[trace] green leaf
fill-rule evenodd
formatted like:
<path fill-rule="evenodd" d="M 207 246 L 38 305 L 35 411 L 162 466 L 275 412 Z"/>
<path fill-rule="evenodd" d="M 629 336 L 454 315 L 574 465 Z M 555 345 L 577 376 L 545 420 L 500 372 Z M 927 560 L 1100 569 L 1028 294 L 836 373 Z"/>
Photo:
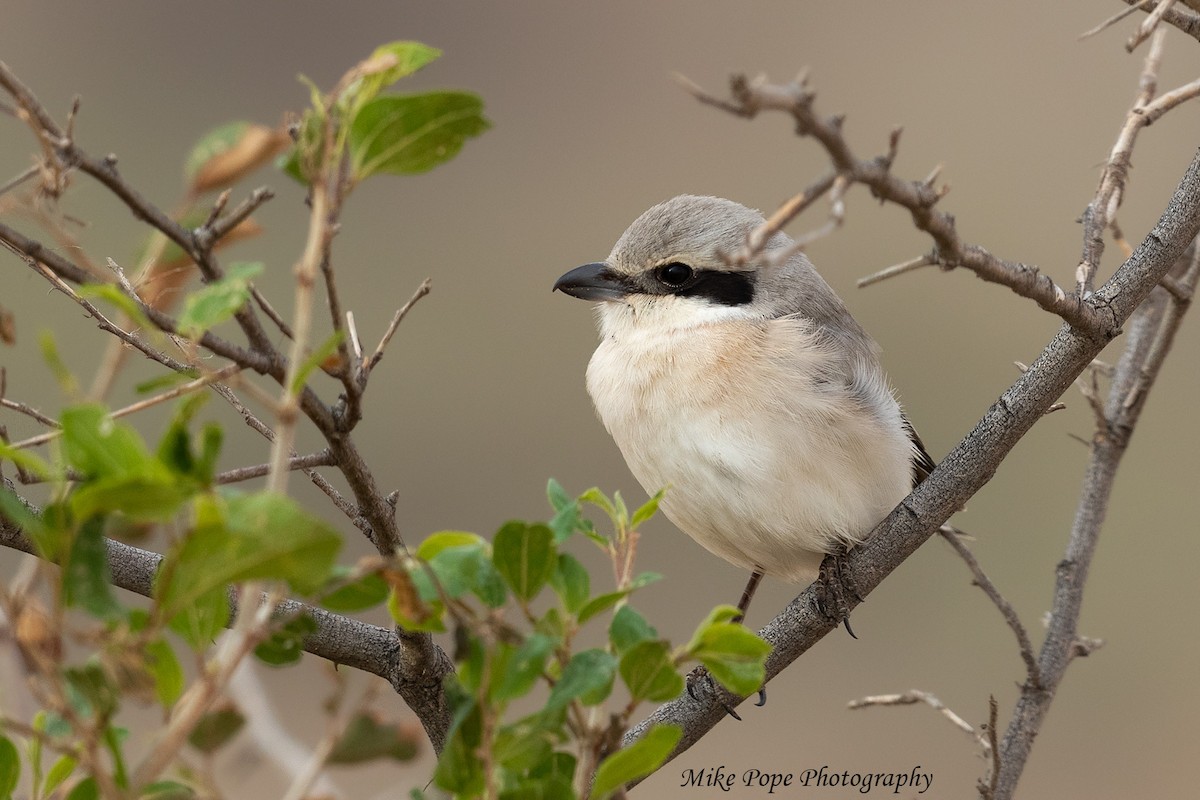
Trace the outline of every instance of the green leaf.
<path fill-rule="evenodd" d="M 68 755 L 62 755 L 52 764 L 45 777 L 41 793 L 47 797 L 53 794 L 54 790 L 64 782 L 73 773 L 77 766 L 77 760 Z M 0 784 L 0 799 L 6 800 L 10 796 L 4 791 L 4 787 Z"/>
<path fill-rule="evenodd" d="M 590 577 L 586 569 L 577 559 L 566 553 L 559 553 L 557 561 L 556 570 L 551 577 L 550 582 L 562 602 L 565 609 L 572 614 L 577 613 L 587 601 L 590 593 Z"/>
<path fill-rule="evenodd" d="M 67 606 L 81 607 L 98 618 L 109 619 L 122 614 L 123 610 L 112 592 L 107 548 L 103 533 L 103 519 L 93 517 L 82 526 L 71 547 L 64 569 L 63 582 L 64 599 Z"/>
<path fill-rule="evenodd" d="M 557 565 L 553 533 L 544 525 L 530 525 L 520 522 L 509 522 L 498 531 L 493 541 L 493 563 L 507 584 L 520 599 L 527 601 L 535 597 L 552 575 Z"/>
<path fill-rule="evenodd" d="M 628 605 L 623 605 L 614 615 L 610 624 L 609 638 L 617 654 L 623 654 L 631 647 L 643 641 L 657 639 L 658 635 L 656 629 L 648 623 L 641 614 Z"/>
<path fill-rule="evenodd" d="M 143 313 L 141 306 L 112 283 L 90 283 L 79 286 L 75 291 L 82 297 L 93 300 L 98 299 L 106 301 L 124 313 L 136 326 L 144 331 L 155 331 L 156 328 Z M 178 373 L 172 372 L 171 376 L 178 376 Z"/>
<path fill-rule="evenodd" d="M 577 500 L 581 503 L 585 503 L 593 505 L 601 509 L 610 519 L 615 526 L 618 521 L 618 515 L 617 510 L 612 501 L 597 487 L 592 487 L 581 494 Z"/>
<path fill-rule="evenodd" d="M 82 714 L 102 718 L 108 718 L 115 712 L 119 704 L 119 696 L 117 688 L 111 683 L 102 667 L 98 663 L 90 662 L 81 666 L 66 668 L 64 672 L 73 707 Z"/>
<path fill-rule="evenodd" d="M 109 725 L 102 731 L 102 741 L 113 765 L 113 782 L 120 788 L 128 788 L 128 776 L 122 746 L 128 735 L 128 729 Z"/>
<path fill-rule="evenodd" d="M 41 518 L 33 514 L 17 495 L 0 484 L 0 514 L 18 527 L 33 543 L 40 557 L 57 562 L 69 540 L 70 530 L 64 526 L 60 528 L 50 523 L 54 522 L 56 516 L 44 510 Z"/>
<path fill-rule="evenodd" d="M 644 640 L 630 647 L 621 658 L 619 668 L 622 679 L 634 699 L 664 702 L 675 698 L 683 691 L 684 681 L 673 664 L 669 645 L 663 640 Z"/>
<path fill-rule="evenodd" d="M 344 95 L 349 99 L 348 107 L 356 108 L 373 99 L 384 89 L 425 66 L 440 57 L 443 51 L 415 41 L 396 41 L 379 46 L 364 63 L 373 69 L 349 87 Z"/>
<path fill-rule="evenodd" d="M 74 786 L 66 798 L 66 800 L 100 800 L 100 795 L 99 787 L 94 778 L 87 777 Z"/>
<path fill-rule="evenodd" d="M 714 679 L 727 689 L 737 695 L 744 696 L 756 691 L 761 687 L 765 678 L 765 659 L 772 649 L 770 645 L 739 623 L 725 622 L 730 606 L 715 608 L 709 619 L 718 621 L 702 623 L 686 650 L 707 668 Z"/>
<path fill-rule="evenodd" d="M 627 589 L 598 595 L 587 602 L 577 613 L 577 617 L 581 625 L 600 613 L 614 606 L 621 600 L 629 595 L 633 589 Z"/>
<path fill-rule="evenodd" d="M 600 702 L 610 693 L 617 666 L 616 658 L 611 654 L 601 649 L 588 649 L 575 654 L 563 670 L 562 675 L 551 692 L 545 707 L 550 712 L 564 707 L 572 700 L 578 698 L 586 705 Z"/>
<path fill-rule="evenodd" d="M 166 709 L 171 708 L 181 695 L 185 684 L 185 678 L 180 664 L 172 648 L 166 640 L 160 638 L 149 641 L 144 649 L 147 668 L 154 681 L 156 699 Z"/>
<path fill-rule="evenodd" d="M 70 503 L 76 515 L 81 519 L 109 511 L 119 511 L 134 520 L 151 521 L 170 519 L 190 493 L 165 466 L 148 452 L 142 439 L 131 426 L 112 419 L 103 406 L 90 404 L 67 408 L 61 415 L 64 449 L 68 462 L 90 479 L 71 495 Z"/>
<path fill-rule="evenodd" d="M 26 450 L 18 450 L 0 441 L 0 460 L 6 459 L 11 461 L 17 466 L 44 479 L 49 479 L 55 476 L 56 470 L 50 463 L 42 459 L 35 454 Z"/>
<path fill-rule="evenodd" d="M 462 147 L 466 139 L 480 134 L 491 125 L 482 115 L 482 100 L 476 95 L 464 92 L 441 91 L 421 94 L 379 96 L 361 105 L 350 120 L 349 151 L 354 179 L 360 181 L 376 173 L 415 174 L 427 171 L 454 157 Z"/>
<path fill-rule="evenodd" d="M 473 591 L 480 600 L 490 608 L 496 609 L 501 607 L 505 604 L 508 594 L 504 580 L 490 559 L 483 557 L 478 564 L 478 571 L 474 579 Z"/>
<path fill-rule="evenodd" d="M 341 543 L 339 535 L 325 523 L 303 510 L 290 498 L 269 491 L 228 497 L 200 496 L 196 499 L 196 524 L 194 530 L 168 555 L 154 594 L 168 620 L 210 592 L 235 582 L 258 579 L 284 580 L 299 594 L 313 593 L 325 582 Z"/>
<path fill-rule="evenodd" d="M 190 182 L 206 164 L 234 148 L 245 135 L 248 129 L 252 128 L 252 123 L 245 121 L 233 121 L 217 127 L 209 131 L 194 145 L 185 162 L 184 171 L 185 178 Z"/>
<path fill-rule="evenodd" d="M 221 631 L 228 625 L 232 613 L 226 588 L 222 585 L 200 594 L 195 599 L 169 618 L 169 627 L 184 639 L 191 648 L 198 651 L 203 650 L 210 646 Z"/>
<path fill-rule="evenodd" d="M 471 797 L 481 793 L 485 784 L 481 760 L 478 756 L 478 749 L 482 740 L 482 715 L 473 697 L 461 697 L 462 690 L 460 686 L 457 690 L 457 698 L 449 691 L 451 706 L 455 709 L 447 739 L 434 773 L 434 781 L 439 787 L 466 797 Z"/>
<path fill-rule="evenodd" d="M 311 373 L 336 352 L 344 337 L 343 331 L 339 330 L 334 332 L 329 336 L 314 350 L 308 356 L 301 364 L 291 384 L 291 390 L 297 394 L 306 384 Z"/>
<path fill-rule="evenodd" d="M 456 599 L 473 589 L 482 566 L 488 559 L 484 545 L 479 543 L 454 547 L 448 547 L 440 551 L 427 562 L 447 596 Z"/>
<path fill-rule="evenodd" d="M 682 735 L 682 728 L 674 725 L 655 725 L 642 738 L 611 755 L 602 762 L 596 772 L 592 787 L 592 799 L 602 800 L 627 783 L 649 775 L 665 762 Z"/>
<path fill-rule="evenodd" d="M 199 796 L 193 788 L 179 782 L 168 780 L 160 780 L 147 785 L 143 788 L 138 796 L 140 800 L 193 800 Z"/>
<path fill-rule="evenodd" d="M 343 579 L 350 571 L 343 567 L 335 567 L 331 584 L 339 587 L 321 597 L 320 604 L 329 610 L 344 613 L 361 611 L 378 605 L 386 601 L 388 596 L 388 584 L 379 573 L 368 573 L 346 583 L 341 583 L 339 577 Z"/>
<path fill-rule="evenodd" d="M 297 662 L 302 658 L 304 640 L 318 630 L 318 624 L 309 615 L 302 613 L 289 620 L 255 648 L 254 655 L 270 666 L 286 666 Z"/>
<path fill-rule="evenodd" d="M 49 330 L 39 333 L 39 345 L 43 359 L 51 371 L 64 394 L 70 397 L 76 397 L 79 393 L 78 382 L 63 361 L 57 347 L 53 334 Z"/>
<path fill-rule="evenodd" d="M 501 670 L 498 670 L 492 690 L 493 699 L 499 701 L 510 700 L 528 693 L 544 671 L 547 658 L 553 651 L 556 640 L 544 634 L 534 633 L 514 651 Z"/>
<path fill-rule="evenodd" d="M 200 438 L 200 446 L 198 450 L 190 430 L 190 425 L 196 413 L 205 403 L 210 395 L 204 394 L 195 394 L 180 402 L 170 425 L 159 444 L 157 455 L 159 460 L 177 475 L 191 479 L 201 486 L 207 486 L 211 484 L 224 433 L 218 424 L 211 423 L 204 428 Z"/>
<path fill-rule="evenodd" d="M 206 331 L 232 317 L 250 296 L 250 282 L 263 271 L 264 265 L 258 262 L 232 264 L 223 278 L 187 295 L 178 320 L 177 329 L 179 334 L 194 341 L 199 340 Z"/>
<path fill-rule="evenodd" d="M 706 617 L 697 627 L 686 648 L 690 652 L 698 648 L 702 637 L 706 630 L 714 624 L 729 623 L 741 613 L 736 607 L 728 604 L 722 604 L 713 608 Z"/>
<path fill-rule="evenodd" d="M 388 758 L 399 761 L 411 761 L 420 751 L 412 728 L 407 726 L 386 723 L 373 712 L 362 710 L 351 719 L 335 744 L 328 758 L 329 764 L 354 764 L 381 758 Z"/>
<path fill-rule="evenodd" d="M 187 738 L 190 745 L 202 753 L 211 754 L 230 741 L 241 729 L 245 723 L 245 717 L 231 704 L 226 703 L 204 714 Z"/>
<path fill-rule="evenodd" d="M 0 800 L 9 800 L 19 781 L 20 775 L 20 759 L 18 750 L 11 740 L 0 733 Z"/>
<path fill-rule="evenodd" d="M 665 493 L 666 489 L 664 488 L 655 493 L 648 501 L 636 510 L 630 521 L 630 527 L 636 529 L 642 523 L 648 520 L 654 516 Z"/>
<path fill-rule="evenodd" d="M 514 725 L 503 726 L 497 731 L 493 748 L 496 760 L 509 774 L 522 773 L 548 758 L 553 750 L 553 734 L 548 730 L 522 722 Z M 519 797 L 530 797 L 526 794 Z"/>
<path fill-rule="evenodd" d="M 547 497 L 550 504 L 554 511 L 558 512 L 562 510 L 573 503 L 574 499 L 569 495 L 559 482 L 552 478 L 548 480 L 547 489 Z"/>
<path fill-rule="evenodd" d="M 477 544 L 486 544 L 486 540 L 477 534 L 463 531 L 448 531 L 435 532 L 424 539 L 418 547 L 415 555 L 419 558 L 428 561 L 446 548 Z"/>
<path fill-rule="evenodd" d="M 129 425 L 112 419 L 104 407 L 97 404 L 86 404 L 66 408 L 61 415 L 64 449 L 68 462 L 82 473 L 94 478 L 119 477 L 148 474 L 161 467 L 149 453 L 139 435 Z"/>

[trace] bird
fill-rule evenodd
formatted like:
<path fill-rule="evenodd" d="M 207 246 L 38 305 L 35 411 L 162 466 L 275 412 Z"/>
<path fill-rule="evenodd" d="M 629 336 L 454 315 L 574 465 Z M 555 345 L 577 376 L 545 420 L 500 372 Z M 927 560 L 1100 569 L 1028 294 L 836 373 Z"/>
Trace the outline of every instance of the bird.
<path fill-rule="evenodd" d="M 745 249 L 753 235 L 764 236 L 764 215 L 731 199 L 683 194 L 649 208 L 620 236 L 607 259 L 574 268 L 557 279 L 553 289 L 597 304 L 600 341 L 586 369 L 586 387 L 600 419 L 638 482 L 649 495 L 667 487 L 659 508 L 674 525 L 712 553 L 752 573 L 738 605 L 740 622 L 763 575 L 805 585 L 820 577 L 831 581 L 835 608 L 820 609 L 851 631 L 839 577 L 847 550 L 862 541 L 935 465 L 901 408 L 881 364 L 880 349 L 788 235 L 776 230 L 753 253 Z"/>

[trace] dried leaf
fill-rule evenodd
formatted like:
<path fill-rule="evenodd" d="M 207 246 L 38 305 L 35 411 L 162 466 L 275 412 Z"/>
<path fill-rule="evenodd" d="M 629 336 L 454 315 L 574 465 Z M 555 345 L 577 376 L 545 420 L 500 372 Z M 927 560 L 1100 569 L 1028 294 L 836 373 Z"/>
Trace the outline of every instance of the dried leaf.
<path fill-rule="evenodd" d="M 284 131 L 249 122 L 233 122 L 208 132 L 194 148 L 185 167 L 185 174 L 189 181 L 189 191 L 194 195 L 230 186 L 265 164 L 291 145 L 291 140 Z"/>

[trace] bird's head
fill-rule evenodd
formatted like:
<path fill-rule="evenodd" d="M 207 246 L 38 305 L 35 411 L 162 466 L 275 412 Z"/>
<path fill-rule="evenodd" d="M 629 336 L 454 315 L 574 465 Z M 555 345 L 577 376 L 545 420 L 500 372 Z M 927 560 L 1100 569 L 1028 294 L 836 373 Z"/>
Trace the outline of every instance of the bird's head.
<path fill-rule="evenodd" d="M 805 294 L 813 289 L 830 291 L 801 253 L 778 263 L 775 257 L 792 243 L 782 232 L 774 235 L 760 254 L 746 264 L 737 264 L 733 257 L 745 246 L 751 233 L 765 221 L 760 213 L 732 201 L 714 197 L 682 195 L 652 207 L 635 220 L 617 242 L 607 260 L 581 266 L 560 277 L 553 288 L 580 299 L 599 301 L 602 325 L 620 320 L 633 324 L 685 328 L 723 320 L 772 318 L 799 311 Z"/>

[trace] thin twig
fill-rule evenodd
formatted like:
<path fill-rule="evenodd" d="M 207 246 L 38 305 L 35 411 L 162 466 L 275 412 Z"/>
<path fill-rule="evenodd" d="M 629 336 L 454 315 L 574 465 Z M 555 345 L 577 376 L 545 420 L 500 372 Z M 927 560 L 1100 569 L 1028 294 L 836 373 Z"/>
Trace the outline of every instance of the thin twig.
<path fill-rule="evenodd" d="M 0 186 L 0 195 L 4 194 L 40 173 L 40 166 L 35 164 L 31 166 L 21 173 Z"/>
<path fill-rule="evenodd" d="M 394 315 L 389 325 L 371 357 L 359 370 L 358 381 L 361 386 L 365 386 L 371 372 L 383 357 L 384 351 L 402 321 L 414 305 L 431 291 L 431 278 L 425 278 L 410 298 Z"/>
<path fill-rule="evenodd" d="M 1131 162 L 1131 154 L 1140 130 L 1149 123 L 1145 111 L 1157 94 L 1157 82 L 1163 54 L 1166 30 L 1162 29 L 1154 34 L 1141 74 L 1137 94 L 1111 151 L 1094 195 L 1083 214 L 1083 240 L 1082 253 L 1075 277 L 1077 293 L 1085 297 L 1091 292 L 1104 250 L 1104 233 L 1115 219 L 1122 202 Z"/>
<path fill-rule="evenodd" d="M 294 335 L 292 329 L 261 292 L 256 285 L 251 284 L 250 289 L 251 295 L 255 302 L 266 315 L 277 327 L 283 335 L 289 339 L 293 339 Z"/>
<path fill-rule="evenodd" d="M 733 258 L 732 265 L 743 266 L 758 256 L 771 238 L 833 187 L 837 177 L 836 173 L 831 172 L 815 181 L 809 186 L 778 207 L 775 212 L 748 236 L 746 244 Z"/>
<path fill-rule="evenodd" d="M 1140 10 L 1151 0 L 1136 0 L 1136 4 L 1118 12 L 1096 26 L 1080 35 L 1076 41 L 1082 41 L 1095 35 Z"/>
<path fill-rule="evenodd" d="M 227 215 L 223 217 L 219 216 L 224 207 L 223 202 L 215 204 L 209 219 L 192 233 L 198 248 L 209 250 L 226 235 L 248 218 L 261 206 L 275 196 L 273 191 L 268 187 L 260 187 L 255 190 Z M 222 195 L 227 201 L 228 197 L 227 193 L 231 191 L 227 189 Z"/>
<path fill-rule="evenodd" d="M 1165 11 L 1161 15 L 1162 21 L 1175 27 L 1186 34 L 1200 41 L 1200 14 L 1193 10 L 1179 8 L 1175 6 Z M 1142 10 L 1148 10 L 1152 13 L 1158 9 L 1158 2 L 1146 2 L 1146 0 L 1124 0 L 1127 4 L 1136 6 Z"/>
<path fill-rule="evenodd" d="M 937 711 L 956 727 L 969 735 L 986 753 L 990 753 L 991 747 L 986 737 L 978 731 L 931 693 L 914 689 L 903 693 L 869 696 L 850 701 L 846 706 L 853 710 L 876 706 L 885 706 L 908 705 L 923 703 Z"/>
<path fill-rule="evenodd" d="M 263 464 L 243 467 L 229 470 L 216 474 L 213 478 L 214 483 L 220 485 L 235 483 L 265 476 L 269 472 L 270 464 Z M 309 469 L 320 466 L 331 466 L 335 464 L 332 454 L 327 449 L 315 453 L 291 458 L 288 463 L 288 468 L 292 470 L 301 469 Z"/>
<path fill-rule="evenodd" d="M 926 266 L 934 265 L 935 261 L 927 254 L 886 268 L 859 279 L 856 284 L 858 288 L 864 288 L 874 284 Z"/>
<path fill-rule="evenodd" d="M 1108 314 L 1095 309 L 1078 296 L 1067 292 L 1036 268 L 1022 263 L 1002 260 L 981 247 L 963 242 L 956 230 L 953 216 L 934 207 L 945 194 L 945 188 L 934 188 L 933 181 L 905 181 L 890 174 L 895 147 L 895 138 L 886 155 L 868 160 L 859 160 L 844 139 L 840 117 L 820 117 L 814 109 L 814 94 L 803 81 L 777 85 L 736 75 L 731 80 L 731 99 L 717 98 L 686 79 L 681 81 L 699 101 L 742 117 L 751 118 L 763 111 L 781 111 L 791 115 L 796 124 L 796 134 L 815 138 L 825 150 L 836 172 L 850 182 L 865 184 L 878 199 L 899 205 L 910 211 L 915 226 L 930 236 L 936 245 L 933 255 L 937 264 L 946 269 L 965 267 L 984 280 L 1004 285 L 1090 335 L 1111 336 L 1117 332 Z"/>
<path fill-rule="evenodd" d="M 347 518 L 358 528 L 371 537 L 372 529 L 356 505 L 349 501 L 323 476 L 311 467 L 298 467 L 318 489 L 322 491 Z M 247 425 L 272 443 L 276 440 L 276 432 L 264 423 L 245 406 L 229 387 L 217 383 L 213 389 L 237 411 Z M 293 451 L 289 456 L 289 460 L 301 457 Z M 332 454 L 335 462 L 337 455 Z"/>
<path fill-rule="evenodd" d="M 997 608 L 1016 637 L 1022 659 L 1025 663 L 1030 687 L 1035 690 L 1041 690 L 1041 679 L 1039 669 L 1028 633 L 1010 602 L 1002 595 L 994 584 L 984 572 L 971 552 L 960 539 L 961 532 L 949 525 L 942 525 L 938 531 L 953 548 L 967 565 L 973 575 L 973 581 L 987 596 Z"/>
<path fill-rule="evenodd" d="M 1142 22 L 1132 36 L 1125 45 L 1127 52 L 1131 52 L 1145 40 L 1158 30 L 1158 26 L 1166 13 L 1170 11 L 1175 4 L 1175 0 L 1161 0 L 1157 5 Z"/>
<path fill-rule="evenodd" d="M 232 364 L 210 373 L 207 373 L 196 379 L 154 396 L 134 403 L 109 413 L 109 419 L 116 419 L 130 415 L 171 400 L 229 377 L 242 370 L 240 365 Z M 62 430 L 55 430 L 13 443 L 11 447 L 18 450 L 44 444 L 57 438 L 62 434 Z"/>

